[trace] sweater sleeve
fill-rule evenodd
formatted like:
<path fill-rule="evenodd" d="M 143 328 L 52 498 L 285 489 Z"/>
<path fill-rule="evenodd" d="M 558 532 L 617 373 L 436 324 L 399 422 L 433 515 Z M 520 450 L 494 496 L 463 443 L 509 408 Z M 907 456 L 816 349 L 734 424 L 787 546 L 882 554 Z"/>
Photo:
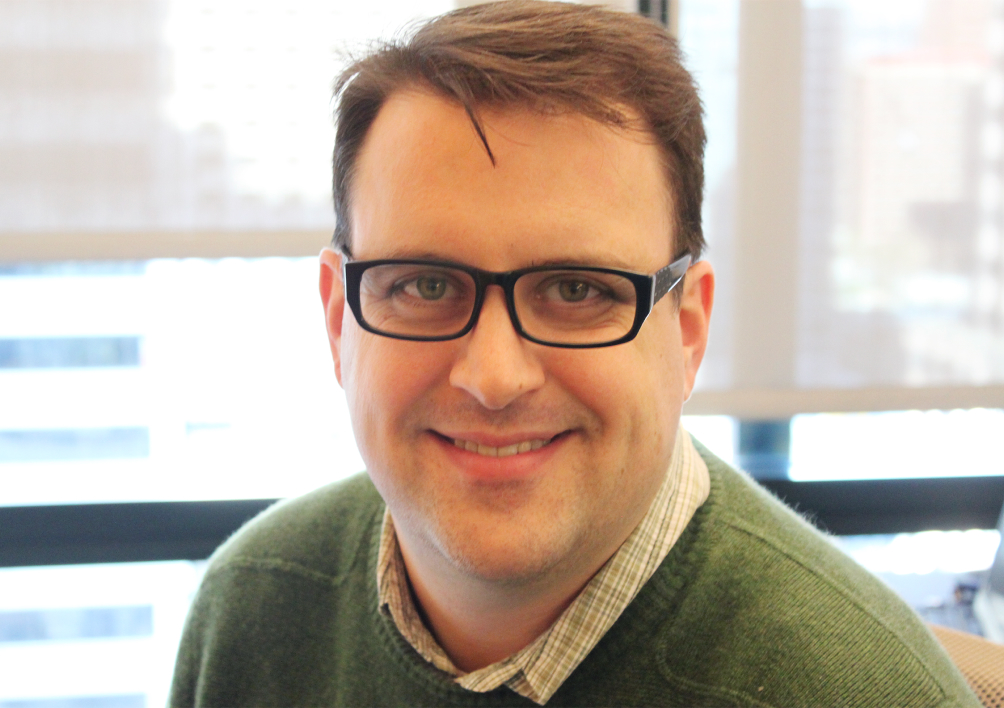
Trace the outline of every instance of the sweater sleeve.
<path fill-rule="evenodd" d="M 188 615 L 177 655 L 168 701 L 168 705 L 172 708 L 191 707 L 196 705 L 196 700 L 202 655 L 203 628 L 205 623 L 205 613 L 202 608 L 204 604 L 197 598 Z"/>

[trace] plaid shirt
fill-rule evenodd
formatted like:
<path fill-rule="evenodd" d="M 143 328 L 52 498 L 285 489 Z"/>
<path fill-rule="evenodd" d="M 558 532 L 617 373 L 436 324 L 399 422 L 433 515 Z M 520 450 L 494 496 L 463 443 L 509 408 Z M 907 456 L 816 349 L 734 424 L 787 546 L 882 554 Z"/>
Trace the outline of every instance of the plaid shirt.
<path fill-rule="evenodd" d="M 688 435 L 680 428 L 667 474 L 644 518 L 618 550 L 596 574 L 550 628 L 530 644 L 506 659 L 466 674 L 458 670 L 425 626 L 414 604 L 390 513 L 385 511 L 377 566 L 380 609 L 391 616 L 400 632 L 419 654 L 436 667 L 454 677 L 459 685 L 476 692 L 487 692 L 504 685 L 540 705 L 546 703 L 610 628 L 662 562 L 696 511 L 707 498 L 710 486 L 708 471 Z"/>

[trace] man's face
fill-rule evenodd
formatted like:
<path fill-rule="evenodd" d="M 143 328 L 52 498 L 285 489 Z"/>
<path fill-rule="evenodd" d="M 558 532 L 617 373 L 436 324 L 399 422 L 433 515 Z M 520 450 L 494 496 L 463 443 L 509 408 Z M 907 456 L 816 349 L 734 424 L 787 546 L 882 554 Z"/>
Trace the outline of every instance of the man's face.
<path fill-rule="evenodd" d="M 613 347 L 575 350 L 546 347 L 520 338 L 511 325 L 500 288 L 490 286 L 477 326 L 463 338 L 442 342 L 409 342 L 363 332 L 344 303 L 337 255 L 327 250 L 322 256 L 322 290 L 336 370 L 346 393 L 356 438 L 372 479 L 390 508 L 405 555 L 433 556 L 455 570 L 488 581 L 526 582 L 550 576 L 573 576 L 607 559 L 642 518 L 668 467 L 682 406 L 703 353 L 712 276 L 702 263 L 688 276 L 687 289 L 702 298 L 696 307 L 688 294 L 679 313 L 671 294 L 658 303 L 635 340 Z M 352 191 L 352 251 L 357 260 L 397 257 L 448 260 L 498 272 L 546 263 L 600 265 L 653 274 L 672 260 L 672 221 L 661 156 L 646 134 L 614 130 L 576 114 L 544 116 L 524 110 L 485 111 L 484 126 L 498 164 L 493 167 L 463 108 L 427 93 L 416 91 L 395 93 L 379 112 L 359 156 Z M 522 443 L 539 448 L 497 458 L 497 450 Z"/>

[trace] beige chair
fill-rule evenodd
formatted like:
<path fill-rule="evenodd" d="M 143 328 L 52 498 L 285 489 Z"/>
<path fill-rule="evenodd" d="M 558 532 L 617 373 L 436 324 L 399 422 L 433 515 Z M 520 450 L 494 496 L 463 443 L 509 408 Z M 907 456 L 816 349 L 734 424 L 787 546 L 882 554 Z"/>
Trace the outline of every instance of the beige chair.
<path fill-rule="evenodd" d="M 931 624 L 930 628 L 966 679 L 977 696 L 986 708 L 1004 708 L 1004 645 L 993 643 L 975 635 Z"/>

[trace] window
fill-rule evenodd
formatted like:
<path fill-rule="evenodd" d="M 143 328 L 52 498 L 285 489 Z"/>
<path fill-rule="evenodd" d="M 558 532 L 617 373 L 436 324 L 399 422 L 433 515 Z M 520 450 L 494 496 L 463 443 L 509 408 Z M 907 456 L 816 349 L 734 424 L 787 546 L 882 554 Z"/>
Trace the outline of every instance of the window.
<path fill-rule="evenodd" d="M 453 0 L 360 3 L 173 0 L 38 2 L 0 4 L 0 533 L 17 534 L 17 562 L 92 561 L 111 546 L 103 533 L 125 518 L 123 553 L 162 562 L 0 569 L 0 706 L 162 706 L 181 622 L 204 565 L 177 559 L 201 555 L 270 499 L 294 495 L 362 469 L 341 392 L 334 378 L 316 288 L 316 253 L 330 239 L 330 82 L 350 49 L 399 29 L 406 20 L 448 10 Z M 682 48 L 699 83 L 707 114 L 705 230 L 719 285 L 710 347 L 683 424 L 726 461 L 749 466 L 743 425 L 756 419 L 781 443 L 784 473 L 773 489 L 831 502 L 834 521 L 873 535 L 878 513 L 856 505 L 900 500 L 903 478 L 1004 475 L 1004 298 L 1002 16 L 991 0 L 966 2 L 687 0 L 646 5 L 678 23 Z M 932 509 L 947 497 L 913 494 L 895 524 L 994 524 L 1004 493 L 999 476 L 964 487 L 983 504 L 979 523 L 955 510 L 932 521 Z M 896 573 L 890 561 L 913 541 L 851 540 L 846 547 L 878 572 Z M 955 538 L 978 550 L 969 570 L 984 568 L 998 537 L 986 529 Z M 178 518 L 183 503 L 190 534 L 171 526 L 158 538 L 136 533 L 143 517 Z M 37 667 L 64 666 L 59 686 L 41 681 Z M 64 543 L 64 554 L 40 556 L 38 543 Z"/>

